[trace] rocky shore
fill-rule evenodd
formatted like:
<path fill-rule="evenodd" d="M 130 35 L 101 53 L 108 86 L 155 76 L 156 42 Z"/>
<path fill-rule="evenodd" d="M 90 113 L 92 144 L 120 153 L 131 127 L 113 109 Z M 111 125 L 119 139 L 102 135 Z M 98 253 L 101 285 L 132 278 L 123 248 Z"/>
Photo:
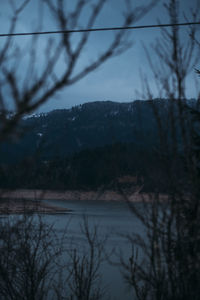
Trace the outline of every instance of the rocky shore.
<path fill-rule="evenodd" d="M 10 199 L 1 199 L 0 202 L 0 214 L 2 215 L 15 214 L 24 214 L 22 213 L 30 214 L 34 213 L 45 214 L 55 214 L 66 213 L 70 211 L 68 209 L 56 206 L 48 205 L 50 204 L 42 203 L 41 201 L 33 200 L 12 199 L 8 198 Z"/>
<path fill-rule="evenodd" d="M 39 200 L 69 200 L 67 201 L 79 200 L 88 201 L 86 200 L 113 201 L 123 201 L 127 200 L 123 195 L 115 191 L 111 190 L 86 191 L 78 191 L 80 190 L 74 191 L 70 190 L 66 191 L 62 191 L 40 190 L 31 190 L 21 189 L 19 190 L 0 190 L 0 199 L 4 199 Z M 145 193 L 139 193 L 136 192 L 132 193 L 126 193 L 126 196 L 130 202 L 140 202 L 144 200 L 151 203 L 152 195 Z M 162 199 L 165 200 L 167 199 L 167 195 L 161 195 Z"/>

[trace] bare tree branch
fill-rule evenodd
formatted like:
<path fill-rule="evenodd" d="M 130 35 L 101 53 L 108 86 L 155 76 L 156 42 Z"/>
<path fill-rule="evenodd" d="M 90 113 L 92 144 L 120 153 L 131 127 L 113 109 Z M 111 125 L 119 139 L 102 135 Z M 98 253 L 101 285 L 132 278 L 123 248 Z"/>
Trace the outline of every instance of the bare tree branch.
<path fill-rule="evenodd" d="M 16 126 L 24 114 L 30 113 L 44 103 L 58 91 L 77 82 L 99 67 L 109 59 L 115 55 L 119 55 L 132 45 L 128 42 L 127 34 L 123 31 L 119 31 L 108 46 L 104 48 L 101 54 L 91 62 L 79 69 L 77 67 L 81 59 L 83 51 L 88 42 L 91 32 L 83 32 L 75 41 L 71 34 L 63 34 L 58 41 L 52 41 L 47 44 L 44 67 L 39 69 L 37 65 L 38 53 L 36 47 L 38 43 L 37 39 L 33 38 L 32 43 L 31 50 L 29 54 L 28 64 L 25 65 L 24 58 L 19 50 L 17 57 L 12 50 L 11 45 L 12 40 L 10 36 L 6 41 L 4 46 L 0 52 L 0 64 L 4 66 L 1 70 L 0 75 L 0 79 L 4 83 L 1 94 L 1 120 L 1 139 L 13 132 Z M 70 11 L 63 0 L 44 0 L 60 29 L 65 30 L 75 28 L 79 25 L 83 10 L 88 9 L 89 13 L 85 28 L 92 28 L 101 12 L 106 1 L 98 0 L 89 7 L 91 1 L 77 0 L 74 10 Z M 129 0 L 127 3 L 127 11 L 124 16 L 124 26 L 130 25 L 144 16 L 158 1 L 152 0 L 148 5 L 144 5 L 134 8 Z M 10 33 L 14 32 L 15 27 L 18 20 L 18 16 L 24 9 L 29 1 L 25 0 L 19 7 L 15 7 L 15 3 L 11 1 L 13 16 L 10 29 Z M 6 118 L 7 96 L 8 90 L 11 95 L 9 102 L 15 104 L 15 113 L 11 119 Z M 64 60 L 63 69 L 63 73 L 59 75 L 56 71 L 56 65 Z M 24 71 L 24 84 L 19 80 L 18 73 L 23 64 Z M 8 65 L 8 52 L 13 53 Z M 16 61 L 18 65 L 15 65 Z"/>

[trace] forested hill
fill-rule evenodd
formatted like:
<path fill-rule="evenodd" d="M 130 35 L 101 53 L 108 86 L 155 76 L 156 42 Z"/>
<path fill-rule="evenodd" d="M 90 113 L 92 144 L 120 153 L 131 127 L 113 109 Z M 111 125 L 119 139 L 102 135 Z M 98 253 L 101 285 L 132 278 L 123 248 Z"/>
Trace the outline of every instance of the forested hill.
<path fill-rule="evenodd" d="M 167 100 L 155 100 L 151 101 L 135 101 L 131 103 L 118 103 L 109 101 L 88 103 L 65 110 L 56 110 L 46 114 L 25 116 L 17 130 L 22 133 L 12 141 L 8 141 L 1 145 L 0 154 L 0 188 L 33 188 L 56 189 L 96 189 L 103 185 L 109 186 L 115 184 L 116 180 L 129 181 L 137 178 L 135 184 L 144 186 L 143 190 L 150 191 L 159 190 L 163 192 L 168 190 L 169 175 L 162 170 L 163 158 L 169 161 L 172 157 L 175 165 L 174 174 L 175 179 L 183 178 L 184 165 L 180 162 L 179 155 L 175 159 L 169 152 L 166 157 L 165 147 L 158 151 L 161 138 L 165 137 L 163 142 L 169 145 L 172 140 L 170 134 L 171 114 L 170 110 L 173 109 L 174 120 L 177 120 L 177 102 L 171 103 Z M 182 143 L 178 140 L 179 150 Z M 190 110 L 187 107 L 186 112 Z"/>
<path fill-rule="evenodd" d="M 124 143 L 135 143 L 143 148 L 155 146 L 158 140 L 157 129 L 157 123 L 155 117 L 155 108 L 159 113 L 162 120 L 164 118 L 167 107 L 168 100 L 156 100 L 152 101 L 136 101 L 129 103 L 120 103 L 108 101 L 87 103 L 82 105 L 76 106 L 70 109 L 55 110 L 46 114 L 42 114 L 29 116 L 25 116 L 21 123 L 19 131 L 20 135 L 12 141 L 9 141 L 0 146 L 0 162 L 7 163 L 14 163 L 24 159 L 24 158 L 37 155 L 40 160 L 49 160 L 64 157 L 70 154 L 76 153 L 86 149 L 91 149 L 119 142 Z"/>

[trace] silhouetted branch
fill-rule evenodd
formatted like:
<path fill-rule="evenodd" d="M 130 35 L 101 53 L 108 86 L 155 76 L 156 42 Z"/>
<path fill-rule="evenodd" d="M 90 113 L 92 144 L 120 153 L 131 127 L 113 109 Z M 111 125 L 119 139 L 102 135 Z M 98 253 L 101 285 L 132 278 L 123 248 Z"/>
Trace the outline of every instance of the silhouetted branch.
<path fill-rule="evenodd" d="M 77 82 L 96 69 L 113 56 L 119 55 L 128 49 L 131 45 L 127 38 L 127 33 L 121 29 L 113 38 L 109 45 L 91 62 L 82 67 L 77 68 L 82 56 L 83 51 L 88 43 L 91 32 L 83 32 L 76 38 L 70 34 L 61 34 L 58 40 L 50 40 L 47 44 L 46 52 L 44 52 L 44 62 L 43 67 L 38 69 L 37 62 L 38 56 L 37 45 L 38 39 L 33 37 L 29 54 L 28 65 L 24 59 L 21 50 L 17 51 L 11 47 L 12 40 L 9 36 L 0 52 L 0 62 L 1 66 L 0 79 L 3 84 L 1 90 L 1 120 L 0 137 L 2 139 L 13 132 L 24 114 L 30 113 L 46 102 L 49 99 L 58 91 Z M 88 17 L 85 21 L 85 28 L 92 28 L 101 12 L 106 0 L 97 0 L 94 4 L 89 1 L 78 0 L 72 12 L 68 7 L 68 2 L 61 0 L 45 0 L 45 2 L 60 30 L 67 30 L 79 27 L 81 16 L 84 10 L 88 9 Z M 142 5 L 136 8 L 133 7 L 129 1 L 127 1 L 127 10 L 124 16 L 123 26 L 128 26 L 143 17 L 153 6 L 158 1 L 154 0 L 147 5 Z M 18 15 L 22 12 L 29 1 L 25 1 L 16 9 L 15 4 L 12 0 L 13 16 L 11 23 L 10 32 L 13 33 L 18 19 Z M 14 114 L 8 118 L 7 116 L 8 100 L 14 107 Z M 62 62 L 63 70 L 61 74 L 56 71 L 57 64 Z M 19 73 L 22 67 L 22 63 L 25 76 Z M 24 85 L 20 77 L 24 78 Z"/>

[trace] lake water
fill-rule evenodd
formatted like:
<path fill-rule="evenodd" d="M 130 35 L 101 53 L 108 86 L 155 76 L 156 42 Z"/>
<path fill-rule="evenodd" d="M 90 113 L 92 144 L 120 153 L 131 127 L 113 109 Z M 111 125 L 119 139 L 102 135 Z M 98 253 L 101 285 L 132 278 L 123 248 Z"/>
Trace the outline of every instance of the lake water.
<path fill-rule="evenodd" d="M 70 240 L 72 238 L 79 245 L 85 243 L 85 237 L 80 228 L 80 226 L 83 222 L 83 216 L 87 217 L 90 228 L 94 228 L 95 223 L 97 225 L 100 238 L 102 238 L 107 235 L 107 240 L 105 248 L 108 254 L 112 253 L 110 260 L 114 262 L 119 261 L 119 256 L 115 254 L 120 252 L 127 261 L 131 254 L 131 246 L 127 239 L 124 235 L 129 235 L 133 233 L 137 233 L 144 234 L 142 225 L 130 210 L 127 204 L 123 202 L 116 202 L 112 201 L 108 202 L 98 201 L 56 201 L 50 200 L 45 202 L 52 205 L 64 207 L 70 209 L 71 213 L 63 214 L 48 215 L 44 217 L 47 223 L 53 223 L 56 230 L 61 233 L 67 226 L 67 234 Z M 111 265 L 107 260 L 103 265 L 101 269 L 103 284 L 106 285 L 107 295 L 106 299 L 120 300 L 123 299 L 125 300 L 134 299 L 132 292 L 128 288 L 120 271 L 118 266 Z"/>

